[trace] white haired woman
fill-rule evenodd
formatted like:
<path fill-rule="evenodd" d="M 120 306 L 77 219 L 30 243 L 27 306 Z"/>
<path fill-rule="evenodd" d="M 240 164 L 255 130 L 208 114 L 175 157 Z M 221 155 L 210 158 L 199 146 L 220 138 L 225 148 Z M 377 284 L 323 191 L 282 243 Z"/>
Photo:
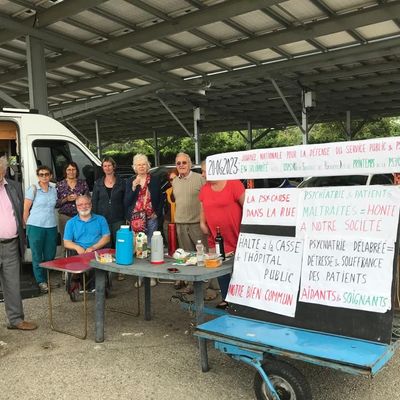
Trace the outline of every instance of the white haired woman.
<path fill-rule="evenodd" d="M 146 155 L 142 154 L 136 154 L 133 158 L 133 169 L 136 175 L 127 180 L 124 201 L 127 220 L 131 221 L 132 230 L 136 233 L 141 232 L 145 232 L 150 243 L 154 231 L 157 230 L 159 218 L 161 217 L 164 203 L 164 195 L 161 189 L 161 183 L 158 177 L 149 175 L 150 163 Z M 156 283 L 155 279 L 151 279 L 151 285 L 154 287 Z M 139 280 L 139 285 L 142 283 Z"/>

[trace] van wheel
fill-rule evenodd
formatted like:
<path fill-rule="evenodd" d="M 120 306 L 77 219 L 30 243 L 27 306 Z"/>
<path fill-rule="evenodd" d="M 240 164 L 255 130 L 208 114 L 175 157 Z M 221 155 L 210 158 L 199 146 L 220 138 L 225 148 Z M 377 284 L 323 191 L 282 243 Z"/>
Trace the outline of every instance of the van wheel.
<path fill-rule="evenodd" d="M 280 400 L 312 400 L 311 390 L 305 377 L 296 368 L 285 362 L 274 360 L 263 365 L 264 370 L 279 396 Z M 257 400 L 272 400 L 273 398 L 264 381 L 258 372 L 257 372 L 254 379 L 254 389 Z"/>

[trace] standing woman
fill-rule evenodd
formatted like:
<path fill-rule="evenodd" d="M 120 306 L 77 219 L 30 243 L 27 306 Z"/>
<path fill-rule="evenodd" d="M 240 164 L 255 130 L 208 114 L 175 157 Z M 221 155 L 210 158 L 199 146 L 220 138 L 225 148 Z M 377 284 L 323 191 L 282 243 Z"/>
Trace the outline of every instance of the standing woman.
<path fill-rule="evenodd" d="M 245 193 L 245 188 L 241 181 L 237 180 L 221 180 L 219 181 L 207 181 L 205 185 L 201 188 L 199 195 L 199 199 L 201 203 L 200 216 L 200 226 L 203 233 L 209 236 L 209 244 L 210 248 L 215 248 L 215 244 L 214 240 L 216 236 L 218 226 L 224 239 L 224 248 L 227 255 L 235 252 L 238 239 Z M 217 306 L 217 308 L 225 309 L 228 305 L 225 299 L 228 292 L 230 278 L 230 274 L 217 277 L 221 291 L 222 300 Z M 205 162 L 202 163 L 203 176 L 206 178 L 205 173 Z"/>
<path fill-rule="evenodd" d="M 125 222 L 124 195 L 125 195 L 125 181 L 115 174 L 116 168 L 116 163 L 112 157 L 105 157 L 102 161 L 102 168 L 104 173 L 104 177 L 99 178 L 94 184 L 92 196 L 92 209 L 94 213 L 101 215 L 105 217 L 109 226 L 111 237 L 111 247 L 115 248 L 116 240 L 116 232 Z M 118 280 L 123 280 L 124 275 L 120 274 L 118 276 Z"/>
<path fill-rule="evenodd" d="M 69 219 L 77 214 L 77 211 L 75 203 L 76 198 L 81 195 L 85 195 L 89 194 L 89 189 L 86 180 L 78 179 L 79 173 L 79 168 L 75 162 L 71 161 L 64 166 L 64 179 L 57 183 L 57 203 L 56 207 L 58 208 L 59 216 L 59 228 L 62 239 L 63 237 L 66 223 Z"/>
<path fill-rule="evenodd" d="M 145 232 L 148 238 L 148 242 L 150 243 L 153 232 L 158 229 L 158 221 L 161 216 L 164 202 L 164 194 L 162 193 L 160 179 L 149 174 L 150 164 L 146 155 L 142 154 L 136 154 L 133 158 L 133 169 L 136 175 L 127 180 L 125 194 L 124 203 L 127 220 L 131 221 L 132 230 L 136 233 L 141 232 Z M 156 282 L 152 277 L 150 285 L 155 286 Z"/>
<path fill-rule="evenodd" d="M 38 179 L 38 184 L 33 185 L 26 190 L 24 204 L 23 219 L 27 229 L 27 235 L 32 253 L 32 262 L 35 279 L 42 293 L 47 293 L 48 289 L 47 281 L 45 273 L 39 264 L 46 261 L 53 260 L 56 254 L 57 242 L 57 223 L 55 213 L 55 209 L 57 198 L 56 188 L 50 182 L 52 176 L 52 172 L 50 168 L 46 166 L 39 166 L 36 171 Z"/>

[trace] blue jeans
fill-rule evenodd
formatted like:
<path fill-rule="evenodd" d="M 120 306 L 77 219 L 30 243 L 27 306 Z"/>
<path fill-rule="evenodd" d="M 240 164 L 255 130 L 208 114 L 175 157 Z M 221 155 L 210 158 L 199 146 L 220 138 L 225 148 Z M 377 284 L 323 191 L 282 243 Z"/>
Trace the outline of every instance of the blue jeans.
<path fill-rule="evenodd" d="M 40 267 L 40 263 L 52 260 L 55 258 L 57 246 L 57 227 L 46 228 L 29 225 L 27 227 L 27 234 L 32 254 L 32 263 L 34 276 L 37 283 L 47 282 L 46 274 L 43 268 Z"/>

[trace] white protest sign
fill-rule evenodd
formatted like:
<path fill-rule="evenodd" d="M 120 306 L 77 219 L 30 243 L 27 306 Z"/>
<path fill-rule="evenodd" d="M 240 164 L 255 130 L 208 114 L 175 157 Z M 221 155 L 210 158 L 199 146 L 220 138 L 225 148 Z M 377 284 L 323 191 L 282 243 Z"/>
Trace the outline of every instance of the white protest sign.
<path fill-rule="evenodd" d="M 303 245 L 302 241 L 291 237 L 283 237 L 241 233 L 239 237 L 235 257 L 233 274 L 230 283 L 226 300 L 238 304 L 288 316 L 294 317 L 296 308 L 300 277 L 301 262 Z"/>
<path fill-rule="evenodd" d="M 271 189 L 246 189 L 245 198 L 243 209 L 242 224 L 270 225 L 295 226 L 297 214 L 298 189 L 294 188 L 285 188 Z"/>
<path fill-rule="evenodd" d="M 339 236 L 334 238 L 305 237 L 299 301 L 337 307 L 383 313 L 391 309 L 391 291 L 394 254 L 394 243 L 376 238 L 362 239 L 345 239 Z"/>
<path fill-rule="evenodd" d="M 393 242 L 396 240 L 399 213 L 400 195 L 400 189 L 396 186 L 386 186 L 375 185 L 369 186 L 328 187 L 300 189 L 296 229 L 296 237 L 303 238 L 307 235 L 313 237 L 317 235 L 351 237 L 372 237 Z"/>
<path fill-rule="evenodd" d="M 340 142 L 321 144 L 292 146 L 277 148 L 252 150 L 218 154 L 207 157 L 206 167 L 208 180 L 238 179 L 283 178 L 313 176 L 325 176 L 382 173 L 392 173 L 400 171 L 400 137 L 390 137 L 356 141 Z"/>

